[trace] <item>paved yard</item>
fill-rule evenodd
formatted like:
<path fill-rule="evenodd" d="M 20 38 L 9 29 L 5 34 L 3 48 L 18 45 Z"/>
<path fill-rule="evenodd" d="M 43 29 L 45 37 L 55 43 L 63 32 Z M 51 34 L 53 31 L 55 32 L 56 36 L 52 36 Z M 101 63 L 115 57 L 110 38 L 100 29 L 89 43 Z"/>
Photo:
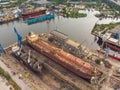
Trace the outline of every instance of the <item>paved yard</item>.
<path fill-rule="evenodd" d="M 7 83 L 6 79 L 4 79 L 1 75 L 0 78 L 0 90 L 10 90 L 10 85 L 7 85 Z"/>
<path fill-rule="evenodd" d="M 22 90 L 30 90 L 30 88 L 21 79 L 20 80 L 18 75 L 13 75 L 11 70 L 10 70 L 10 68 L 7 67 L 0 59 L 0 67 L 2 67 L 4 70 L 7 71 L 14 81 L 21 87 Z M 3 88 L 1 89 L 0 90 L 7 90 L 7 89 L 3 89 Z M 1 83 L 2 83 L 2 82 Z M 3 83 L 4 84 L 4 83 Z M 1 85 L 0 85 L 1 86 Z M 0 87 L 1 88 L 1 87 Z"/>

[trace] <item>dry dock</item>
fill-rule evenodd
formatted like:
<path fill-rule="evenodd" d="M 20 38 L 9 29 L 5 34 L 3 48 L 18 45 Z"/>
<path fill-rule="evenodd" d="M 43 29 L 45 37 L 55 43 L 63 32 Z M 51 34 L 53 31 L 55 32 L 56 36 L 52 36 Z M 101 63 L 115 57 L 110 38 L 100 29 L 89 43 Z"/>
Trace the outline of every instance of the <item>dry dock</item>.
<path fill-rule="evenodd" d="M 4 50 L 6 50 L 6 54 L 1 56 L 2 61 L 6 64 L 9 69 L 12 69 L 10 70 L 16 74 L 14 75 L 18 75 L 22 76 L 19 78 L 32 90 L 109 90 L 107 89 L 106 89 L 102 86 L 108 86 L 109 88 L 115 88 L 117 84 L 119 85 L 119 80 L 120 79 L 113 76 L 109 76 L 108 78 L 109 73 L 111 73 L 110 69 L 104 68 L 104 66 L 100 65 L 96 65 L 94 62 L 94 57 L 93 57 L 93 61 L 91 58 L 91 61 L 87 59 L 84 57 L 84 59 L 88 62 L 92 64 L 98 68 L 100 68 L 101 71 L 103 71 L 103 75 L 99 80 L 97 84 L 92 84 L 89 82 L 77 76 L 73 73 L 67 70 L 60 65 L 52 61 L 36 51 L 27 44 L 25 40 L 24 39 L 24 44 L 22 48 L 23 49 L 22 52 L 28 53 L 29 56 L 29 51 L 31 51 L 31 58 L 35 58 L 35 60 L 40 61 L 42 66 L 42 69 L 40 73 L 36 73 L 33 71 L 27 66 L 21 62 L 20 63 L 20 59 L 16 59 L 12 53 L 11 48 L 17 44 L 18 43 L 11 45 Z M 93 51 L 89 51 L 89 53 L 92 53 L 91 55 L 93 56 L 95 55 L 96 57 L 97 55 L 94 51 L 94 54 Z M 111 81 L 110 83 L 108 82 Z M 100 57 L 102 57 L 101 55 Z M 111 84 L 111 87 L 110 86 Z"/>
<path fill-rule="evenodd" d="M 22 80 L 33 90 L 39 90 L 40 87 L 41 89 L 42 90 L 54 90 L 56 88 L 57 90 L 61 90 L 65 88 L 67 89 L 65 90 L 70 90 L 70 89 L 74 90 L 78 89 L 79 90 L 94 90 L 94 87 L 88 82 L 84 80 L 79 77 L 68 71 L 64 68 L 57 64 L 53 62 L 47 58 L 35 51 L 30 47 L 27 45 L 25 45 L 24 48 L 27 52 L 28 49 L 32 51 L 34 53 L 31 53 L 33 57 L 41 58 L 39 59 L 44 61 L 43 66 L 44 67 L 41 73 L 40 74 L 36 74 L 29 69 L 17 60 L 11 55 L 11 51 L 10 48 L 12 47 L 6 48 L 7 53 L 5 55 L 1 55 L 3 56 L 1 57 L 5 59 L 2 59 L 5 64 L 13 71 L 17 74 L 22 74 L 23 76 Z M 30 76 L 26 78 L 25 75 L 25 73 L 29 73 L 30 75 Z M 12 44 L 11 46 L 13 46 Z"/>

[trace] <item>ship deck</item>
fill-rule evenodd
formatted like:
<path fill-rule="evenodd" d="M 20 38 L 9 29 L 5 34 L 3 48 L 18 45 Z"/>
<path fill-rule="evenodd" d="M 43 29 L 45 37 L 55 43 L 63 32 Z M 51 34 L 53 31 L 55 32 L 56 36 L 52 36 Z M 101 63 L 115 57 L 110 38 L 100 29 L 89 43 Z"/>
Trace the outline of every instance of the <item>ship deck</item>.
<path fill-rule="evenodd" d="M 84 69 L 82 70 L 89 73 L 93 73 L 89 71 L 90 69 L 91 68 L 89 63 L 84 61 L 77 57 L 76 57 L 73 55 L 64 51 L 64 50 L 58 48 L 54 46 L 55 45 L 50 46 L 50 43 L 41 41 L 41 40 L 38 41 L 34 43 L 34 44 L 38 46 L 39 48 L 39 44 L 42 48 L 42 49 L 46 50 L 45 51 L 54 53 L 57 57 L 62 58 L 60 59 L 64 61 L 63 62 L 69 63 L 69 64 L 78 69 L 82 69 L 80 70 Z M 66 55 L 68 57 L 65 58 L 61 57 L 60 53 L 62 53 L 62 55 Z M 75 59 L 74 61 L 70 59 L 70 58 Z M 70 57 L 69 60 L 66 59 L 69 57 Z M 86 68 L 83 67 L 84 65 L 85 67 Z M 92 69 L 94 69 L 93 67 Z M 44 47 L 45 46 L 47 47 Z"/>

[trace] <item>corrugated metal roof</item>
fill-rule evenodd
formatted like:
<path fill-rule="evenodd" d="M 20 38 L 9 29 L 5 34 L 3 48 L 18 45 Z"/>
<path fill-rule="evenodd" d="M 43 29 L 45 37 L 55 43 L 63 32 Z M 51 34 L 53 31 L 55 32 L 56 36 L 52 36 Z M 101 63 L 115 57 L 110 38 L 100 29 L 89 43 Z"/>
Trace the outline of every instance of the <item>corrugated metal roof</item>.
<path fill-rule="evenodd" d="M 103 40 L 106 40 L 110 38 L 111 34 L 112 33 L 106 33 L 102 36 Z"/>
<path fill-rule="evenodd" d="M 69 39 L 65 42 L 68 44 L 76 48 L 77 48 L 81 45 L 79 43 Z"/>
<path fill-rule="evenodd" d="M 66 40 L 68 37 L 68 36 L 56 30 L 54 30 L 50 32 L 51 34 L 58 37 L 59 38 Z"/>

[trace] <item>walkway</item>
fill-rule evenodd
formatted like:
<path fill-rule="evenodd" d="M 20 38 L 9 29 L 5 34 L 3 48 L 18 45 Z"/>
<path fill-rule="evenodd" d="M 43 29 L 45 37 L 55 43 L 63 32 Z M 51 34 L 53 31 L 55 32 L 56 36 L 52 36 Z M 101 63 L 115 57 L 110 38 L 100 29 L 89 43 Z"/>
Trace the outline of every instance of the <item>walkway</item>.
<path fill-rule="evenodd" d="M 2 68 L 7 72 L 8 72 L 12 79 L 19 85 L 22 90 L 31 90 L 21 79 L 20 80 L 18 75 L 13 75 L 11 70 L 9 70 L 11 69 L 7 67 L 2 61 L 3 58 L 0 57 L 0 67 Z"/>

